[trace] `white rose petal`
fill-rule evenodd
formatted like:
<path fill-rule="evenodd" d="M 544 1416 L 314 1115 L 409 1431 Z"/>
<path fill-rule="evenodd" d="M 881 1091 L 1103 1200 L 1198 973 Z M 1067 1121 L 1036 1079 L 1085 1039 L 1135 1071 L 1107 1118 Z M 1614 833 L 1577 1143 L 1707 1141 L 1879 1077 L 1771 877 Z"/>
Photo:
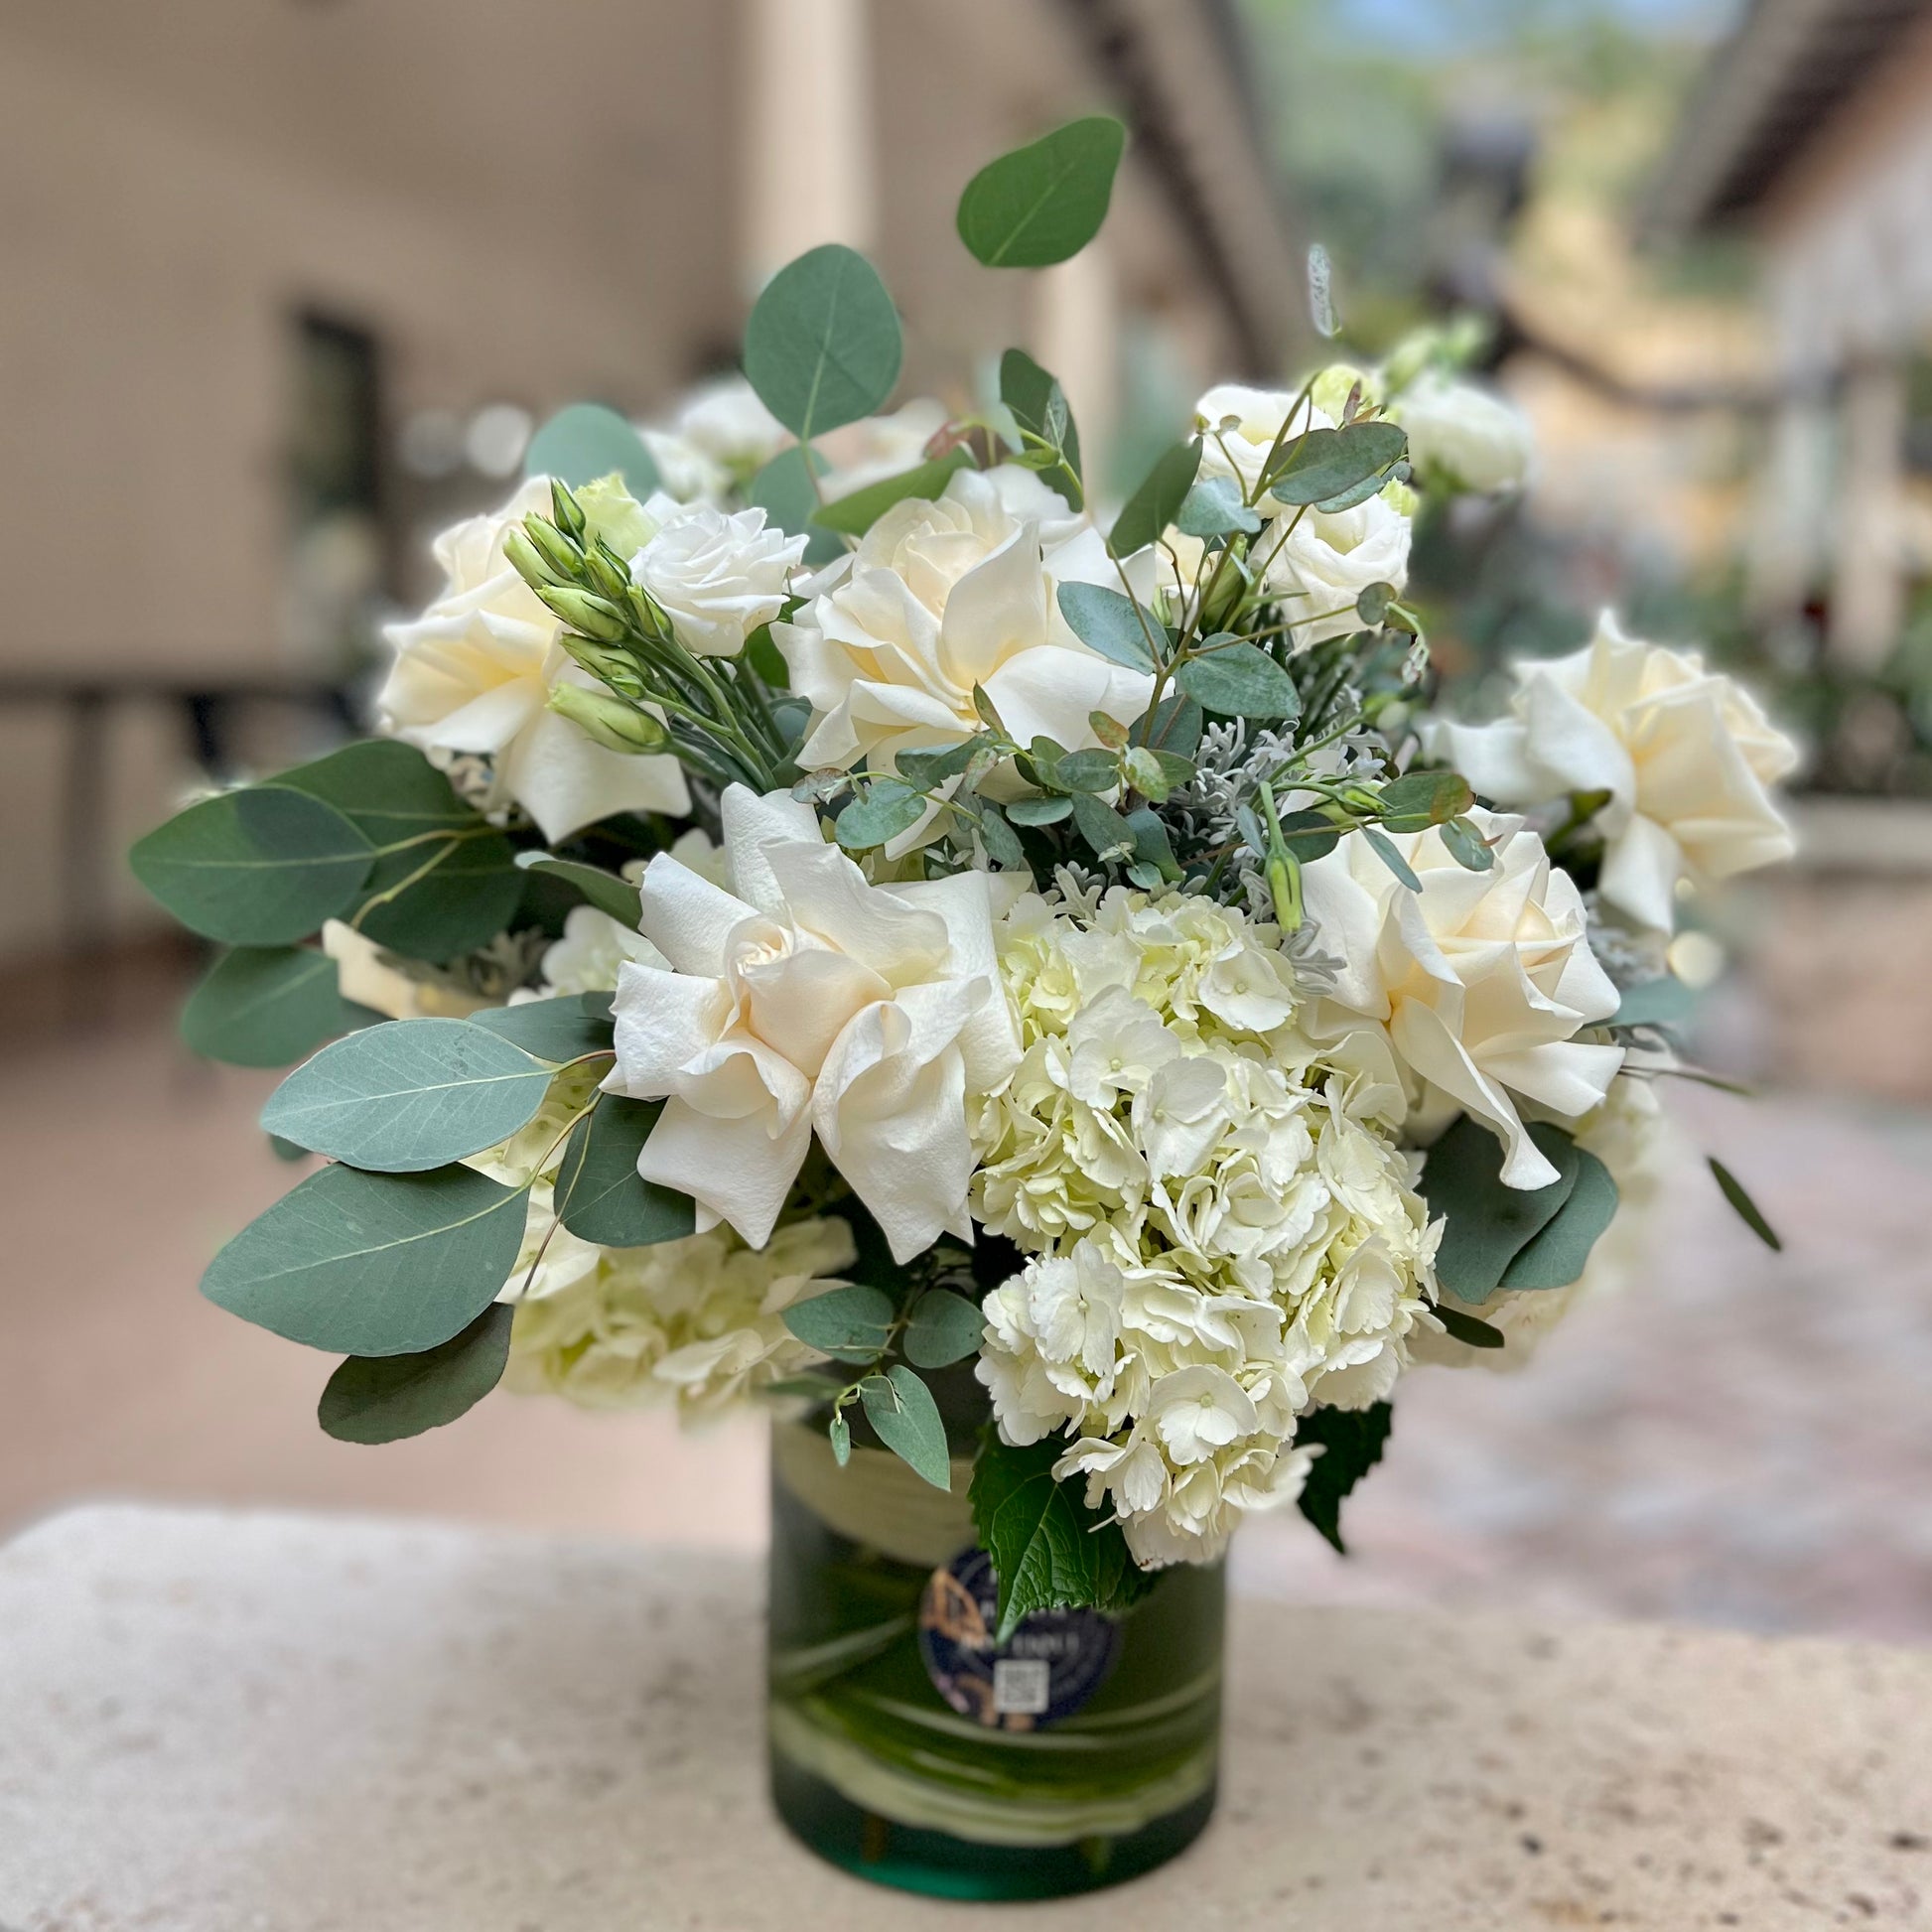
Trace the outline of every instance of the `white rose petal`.
<path fill-rule="evenodd" d="M 678 640 L 696 655 L 736 657 L 751 633 L 776 617 L 784 603 L 791 571 L 800 563 L 807 540 L 768 526 L 763 508 L 726 513 L 704 503 L 681 505 L 660 494 L 646 507 L 660 527 L 631 560 L 631 574 L 670 618 Z"/>

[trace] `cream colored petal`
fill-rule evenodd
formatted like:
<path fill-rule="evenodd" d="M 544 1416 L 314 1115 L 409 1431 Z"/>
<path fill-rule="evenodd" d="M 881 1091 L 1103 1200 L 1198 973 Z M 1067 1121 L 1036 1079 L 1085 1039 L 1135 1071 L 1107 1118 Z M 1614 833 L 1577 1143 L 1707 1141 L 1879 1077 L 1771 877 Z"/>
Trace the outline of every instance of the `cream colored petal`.
<path fill-rule="evenodd" d="M 658 1098 L 674 1091 L 687 1069 L 730 1024 L 734 1007 L 728 988 L 717 978 L 701 978 L 626 961 L 621 966 L 613 1007 L 617 1063 L 604 1083 L 607 1089 L 636 1098 Z"/>
<path fill-rule="evenodd" d="M 761 848 L 770 842 L 787 842 L 822 848 L 825 843 L 814 808 L 782 791 L 759 795 L 739 782 L 728 786 L 721 801 L 723 843 L 729 855 L 732 884 L 738 897 L 759 911 L 782 915 L 785 902 Z"/>
<path fill-rule="evenodd" d="M 502 776 L 511 794 L 529 813 L 552 845 L 599 821 L 627 811 L 658 812 L 680 817 L 690 811 L 690 797 L 681 765 L 675 757 L 639 757 L 615 754 L 593 743 L 574 724 L 555 713 L 542 709 L 502 757 Z"/>
<path fill-rule="evenodd" d="M 751 1247 L 762 1247 L 769 1237 L 811 1144 L 810 1117 L 802 1112 L 786 1129 L 776 1108 L 731 1120 L 706 1117 L 678 1098 L 671 1098 L 639 1156 L 638 1173 L 645 1179 L 689 1195 L 700 1206 L 700 1227 L 726 1221 Z"/>
<path fill-rule="evenodd" d="M 1543 1186 L 1558 1178 L 1557 1171 L 1535 1146 L 1507 1093 L 1478 1067 L 1451 1031 L 1435 1012 L 1415 1001 L 1402 1002 L 1390 1024 L 1390 1035 L 1398 1051 L 1418 1073 L 1460 1103 L 1465 1110 L 1497 1133 L 1505 1152 L 1501 1177 L 1507 1187 L 1530 1189 Z"/>
<path fill-rule="evenodd" d="M 759 916 L 751 905 L 662 852 L 647 865 L 640 888 L 640 932 L 659 949 L 677 972 L 718 977 L 727 970 L 729 937 L 747 920 Z"/>
<path fill-rule="evenodd" d="M 1607 844 L 1598 884 L 1600 897 L 1641 924 L 1668 933 L 1675 926 L 1676 885 L 1684 870 L 1682 851 L 1668 829 L 1639 813 Z"/>

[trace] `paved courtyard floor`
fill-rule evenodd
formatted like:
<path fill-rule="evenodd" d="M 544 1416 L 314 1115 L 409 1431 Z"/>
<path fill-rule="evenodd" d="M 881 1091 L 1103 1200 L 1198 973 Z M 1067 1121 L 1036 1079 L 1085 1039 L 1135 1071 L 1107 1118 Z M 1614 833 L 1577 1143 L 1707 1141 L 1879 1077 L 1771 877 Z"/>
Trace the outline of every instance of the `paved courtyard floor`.
<path fill-rule="evenodd" d="M 1932 1113 L 1789 1093 L 1749 1103 L 1686 1086 L 1674 1093 L 1690 1152 L 1667 1188 L 1648 1269 L 1625 1291 L 1581 1309 L 1525 1373 L 1422 1370 L 1403 1389 L 1386 1463 L 1349 1507 L 1350 1559 L 1336 1559 L 1292 1512 L 1246 1531 L 1234 1559 L 1244 1588 L 1286 1596 L 1533 1609 L 1932 1640 Z M 0 1299 L 0 1532 L 78 1497 L 171 1497 L 407 1511 L 751 1548 L 763 1537 L 763 1439 L 750 1421 L 685 1438 L 662 1416 L 583 1416 L 556 1404 L 499 1395 L 452 1430 L 380 1450 L 331 1443 L 312 1421 L 328 1361 L 238 1323 L 199 1300 L 194 1284 L 208 1253 L 288 1184 L 251 1121 L 273 1078 L 193 1063 L 152 1010 L 78 1038 L 17 1038 L 0 1060 L 0 1173 L 6 1175 L 8 1243 Z M 1697 1152 L 1707 1144 L 1743 1174 L 1786 1238 L 1782 1257 L 1762 1250 L 1719 1198 Z"/>

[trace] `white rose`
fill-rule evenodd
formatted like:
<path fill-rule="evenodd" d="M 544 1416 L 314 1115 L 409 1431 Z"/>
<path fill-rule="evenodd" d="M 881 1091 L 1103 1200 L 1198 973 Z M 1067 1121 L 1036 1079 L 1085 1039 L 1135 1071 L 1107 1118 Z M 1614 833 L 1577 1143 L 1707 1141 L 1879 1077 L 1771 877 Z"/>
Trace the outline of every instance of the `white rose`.
<path fill-rule="evenodd" d="M 1284 436 L 1283 429 L 1299 398 L 1292 392 L 1259 389 L 1239 384 L 1220 384 L 1202 394 L 1195 406 L 1194 421 L 1203 443 L 1200 477 L 1228 477 L 1240 483 L 1244 498 L 1255 490 L 1271 453 L 1308 429 L 1333 428 L 1333 420 L 1311 402 L 1304 402 L 1295 416 L 1294 428 Z"/>
<path fill-rule="evenodd" d="M 675 757 L 624 757 L 594 744 L 575 724 L 547 708 L 550 691 L 561 682 L 592 685 L 557 642 L 563 627 L 504 558 L 503 538 L 528 512 L 550 509 L 550 481 L 534 477 L 498 512 L 467 519 L 438 538 L 434 552 L 446 575 L 445 590 L 420 619 L 386 627 L 397 656 L 377 702 L 386 730 L 430 753 L 488 755 L 492 760 L 485 810 L 514 801 L 526 810 L 553 844 L 589 825 L 627 809 L 685 814 L 691 806 L 682 768 Z"/>
<path fill-rule="evenodd" d="M 1379 493 L 1347 509 L 1329 512 L 1313 508 L 1283 512 L 1254 539 L 1254 554 L 1263 561 L 1269 587 L 1288 600 L 1284 614 L 1297 649 L 1363 628 L 1355 607 L 1361 592 L 1376 583 L 1386 583 L 1399 593 L 1405 587 L 1411 540 L 1410 518 Z"/>
<path fill-rule="evenodd" d="M 1403 392 L 1390 412 L 1408 433 L 1412 463 L 1425 477 L 1438 477 L 1457 489 L 1478 492 L 1495 492 L 1519 487 L 1527 477 L 1533 453 L 1533 437 L 1527 418 L 1512 404 L 1489 389 L 1429 372 Z"/>
<path fill-rule="evenodd" d="M 743 375 L 731 374 L 710 379 L 693 387 L 682 402 L 672 423 L 672 432 L 695 451 L 731 472 L 750 475 L 793 441 L 789 432 L 769 412 Z"/>
<path fill-rule="evenodd" d="M 776 618 L 785 600 L 790 572 L 800 563 L 807 540 L 767 526 L 765 510 L 757 507 L 728 513 L 706 504 L 681 505 L 660 493 L 646 507 L 660 527 L 631 560 L 631 574 L 671 619 L 677 638 L 696 655 L 736 657 L 753 631 Z"/>
<path fill-rule="evenodd" d="M 701 1229 L 726 1220 L 754 1247 L 766 1242 L 814 1134 L 905 1261 L 946 1230 L 972 1238 L 965 1200 L 974 1166 L 964 1098 L 1000 1085 L 1019 1057 L 1014 1024 L 997 976 L 988 876 L 976 872 L 887 891 L 871 887 L 850 859 L 824 842 L 814 811 L 780 792 L 762 798 L 735 784 L 721 806 L 733 885 L 728 892 L 660 853 L 643 875 L 641 929 L 672 969 L 625 963 L 615 1002 L 617 1064 L 606 1084 L 615 1091 L 668 1102 L 638 1162 L 641 1175 L 693 1197 Z"/>
<path fill-rule="evenodd" d="M 1339 1039 L 1370 1022 L 1423 1085 L 1419 1125 L 1463 1110 L 1495 1130 L 1506 1151 L 1501 1179 L 1510 1187 L 1536 1188 L 1558 1176 L 1530 1138 L 1516 1106 L 1518 1098 L 1572 1120 L 1600 1104 L 1623 1058 L 1621 1047 L 1577 1041 L 1576 1034 L 1612 1016 L 1620 997 L 1588 948 L 1582 897 L 1569 875 L 1553 867 L 1538 838 L 1518 820 L 1477 809 L 1470 815 L 1495 852 L 1492 870 L 1475 874 L 1456 864 L 1437 829 L 1391 839 L 1422 883 L 1420 893 L 1403 886 L 1358 831 L 1304 871 L 1305 905 L 1325 951 L 1345 961 L 1331 994 L 1316 1002 L 1306 1024 L 1314 1038 Z"/>
<path fill-rule="evenodd" d="M 815 715 L 799 760 L 806 766 L 848 768 L 864 757 L 875 770 L 891 767 L 897 751 L 954 744 L 982 729 L 972 694 L 984 687 L 1007 727 L 1021 743 L 1042 734 L 1071 750 L 1097 745 L 1088 715 L 1097 710 L 1125 725 L 1142 716 L 1152 694 L 1152 677 L 1101 658 L 1075 635 L 1056 607 L 1057 586 L 1064 582 L 1120 583 L 1097 532 L 1087 528 L 1043 557 L 1037 522 L 1015 515 L 1001 492 L 1018 488 L 1010 480 L 962 471 L 937 500 L 904 498 L 877 520 L 854 553 L 819 578 L 819 593 L 791 623 L 774 624 L 772 634 L 790 669 L 793 688 L 812 702 Z"/>
<path fill-rule="evenodd" d="M 1701 657 L 1626 638 L 1606 612 L 1590 644 L 1565 659 L 1520 662 L 1511 719 L 1477 729 L 1435 720 L 1422 733 L 1429 754 L 1454 765 L 1478 792 L 1504 805 L 1532 806 L 1574 791 L 1604 790 L 1610 798 L 1596 820 L 1605 837 L 1600 897 L 1639 923 L 1666 932 L 1673 926 L 1679 881 L 1701 885 L 1789 858 L 1796 843 L 1766 789 L 1794 767 L 1798 751 L 1732 678 L 1705 670 Z"/>

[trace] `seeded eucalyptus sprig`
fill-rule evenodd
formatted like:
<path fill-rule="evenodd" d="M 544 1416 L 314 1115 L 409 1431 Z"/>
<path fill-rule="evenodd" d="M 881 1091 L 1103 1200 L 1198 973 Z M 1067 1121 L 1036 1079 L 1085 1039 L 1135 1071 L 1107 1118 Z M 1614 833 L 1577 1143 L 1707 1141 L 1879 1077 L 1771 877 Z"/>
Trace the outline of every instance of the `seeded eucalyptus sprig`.
<path fill-rule="evenodd" d="M 505 555 L 535 595 L 568 626 L 561 639 L 564 649 L 612 695 L 563 684 L 554 690 L 549 703 L 607 749 L 633 754 L 670 753 L 721 787 L 738 780 L 762 793 L 788 784 L 798 775 L 791 745 L 767 689 L 748 658 L 699 657 L 679 642 L 669 617 L 633 579 L 624 560 L 594 530 L 572 489 L 553 480 L 551 517 L 532 512 L 505 540 Z"/>

